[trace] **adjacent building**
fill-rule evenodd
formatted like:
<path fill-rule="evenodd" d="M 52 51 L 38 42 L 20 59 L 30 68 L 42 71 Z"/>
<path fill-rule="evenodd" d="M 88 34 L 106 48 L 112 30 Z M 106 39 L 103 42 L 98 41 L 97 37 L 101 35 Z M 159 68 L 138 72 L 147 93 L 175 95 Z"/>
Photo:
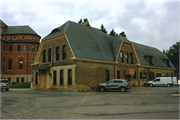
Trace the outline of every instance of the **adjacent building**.
<path fill-rule="evenodd" d="M 89 86 L 92 89 L 96 89 L 97 84 L 105 82 L 116 78 L 121 79 L 125 79 L 129 80 L 132 86 L 144 86 L 148 81 L 153 79 L 159 76 L 173 76 L 175 68 L 169 60 L 167 56 L 156 48 L 136 43 L 120 36 L 111 37 L 105 34 L 99 29 L 90 27 L 88 21 L 84 22 L 84 25 L 76 23 L 71 21 L 67 21 L 63 25 L 52 30 L 52 32 L 42 39 L 39 49 L 35 59 L 32 64 L 33 70 L 33 89 L 41 89 L 62 88 L 76 85 L 81 84 Z"/>
<path fill-rule="evenodd" d="M 30 65 L 34 59 L 37 53 L 39 46 L 41 37 L 29 26 L 9 26 L 6 24 L 1 20 L 0 19 L 1 27 L 0 26 L 1 35 L 1 78 L 9 80 L 11 84 L 14 83 L 31 82 L 32 80 L 32 66 Z"/>

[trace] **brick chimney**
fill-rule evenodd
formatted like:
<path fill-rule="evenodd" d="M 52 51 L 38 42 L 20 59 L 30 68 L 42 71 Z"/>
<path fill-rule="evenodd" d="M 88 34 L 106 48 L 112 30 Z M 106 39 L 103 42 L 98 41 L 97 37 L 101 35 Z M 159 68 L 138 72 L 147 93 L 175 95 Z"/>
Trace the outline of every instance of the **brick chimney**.
<path fill-rule="evenodd" d="M 84 25 L 88 26 L 89 27 L 90 26 L 89 22 L 87 18 L 85 18 L 84 21 Z"/>

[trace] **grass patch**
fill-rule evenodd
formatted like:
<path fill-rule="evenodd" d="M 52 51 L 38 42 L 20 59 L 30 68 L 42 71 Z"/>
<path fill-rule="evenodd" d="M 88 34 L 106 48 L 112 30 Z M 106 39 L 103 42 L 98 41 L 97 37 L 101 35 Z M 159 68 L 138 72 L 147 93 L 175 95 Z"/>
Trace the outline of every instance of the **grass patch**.
<path fill-rule="evenodd" d="M 18 83 L 10 85 L 10 88 L 30 88 L 30 82 L 27 82 L 23 83 Z"/>

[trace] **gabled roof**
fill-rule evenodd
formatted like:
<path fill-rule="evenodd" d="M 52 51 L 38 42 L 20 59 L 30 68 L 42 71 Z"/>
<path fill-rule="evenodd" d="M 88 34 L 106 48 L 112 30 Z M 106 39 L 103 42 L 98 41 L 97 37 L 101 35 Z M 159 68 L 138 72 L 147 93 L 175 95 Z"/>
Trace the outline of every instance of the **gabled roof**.
<path fill-rule="evenodd" d="M 149 55 L 149 56 L 153 56 L 153 66 L 160 67 L 168 67 L 163 61 L 163 59 L 168 59 L 168 57 L 163 53 L 157 49 L 155 48 L 132 42 L 126 39 L 121 36 L 118 36 L 112 37 L 105 34 L 99 29 L 94 28 L 92 27 L 88 27 L 84 25 L 76 23 L 71 21 L 67 21 L 66 23 L 61 26 L 56 28 L 48 35 L 45 38 L 56 35 L 61 33 L 65 33 L 68 39 L 69 43 L 76 58 L 81 58 L 94 60 L 98 60 L 112 62 L 116 62 L 120 48 L 121 45 L 123 41 L 127 41 L 133 43 L 136 52 L 140 63 L 141 65 L 152 66 L 145 60 L 144 56 Z M 170 61 L 170 68 L 174 68 L 174 67 Z"/>
<path fill-rule="evenodd" d="M 5 25 L 3 26 L 8 27 L 7 23 L 6 25 L 0 18 L 0 24 Z"/>
<path fill-rule="evenodd" d="M 8 26 L 2 33 L 2 35 L 17 35 L 24 34 L 35 35 L 41 37 L 29 26 Z"/>

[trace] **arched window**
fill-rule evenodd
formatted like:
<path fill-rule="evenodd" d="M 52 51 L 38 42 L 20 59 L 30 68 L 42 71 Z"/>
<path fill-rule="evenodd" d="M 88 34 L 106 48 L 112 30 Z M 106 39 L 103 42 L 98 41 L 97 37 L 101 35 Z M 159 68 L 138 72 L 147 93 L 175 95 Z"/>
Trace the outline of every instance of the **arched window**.
<path fill-rule="evenodd" d="M 34 45 L 32 45 L 31 50 L 31 52 L 34 52 Z"/>
<path fill-rule="evenodd" d="M 9 52 L 12 52 L 12 45 L 10 45 L 9 48 Z"/>
<path fill-rule="evenodd" d="M 22 70 L 23 68 L 23 60 L 19 60 L 19 70 Z"/>
<path fill-rule="evenodd" d="M 26 45 L 23 45 L 23 51 L 26 51 Z"/>
<path fill-rule="evenodd" d="M 19 44 L 17 49 L 19 49 L 16 51 L 20 51 L 20 46 Z"/>
<path fill-rule="evenodd" d="M 34 37 L 32 37 L 32 40 L 34 40 Z"/>
<path fill-rule="evenodd" d="M 12 70 L 12 60 L 9 60 L 8 63 L 8 70 Z"/>

